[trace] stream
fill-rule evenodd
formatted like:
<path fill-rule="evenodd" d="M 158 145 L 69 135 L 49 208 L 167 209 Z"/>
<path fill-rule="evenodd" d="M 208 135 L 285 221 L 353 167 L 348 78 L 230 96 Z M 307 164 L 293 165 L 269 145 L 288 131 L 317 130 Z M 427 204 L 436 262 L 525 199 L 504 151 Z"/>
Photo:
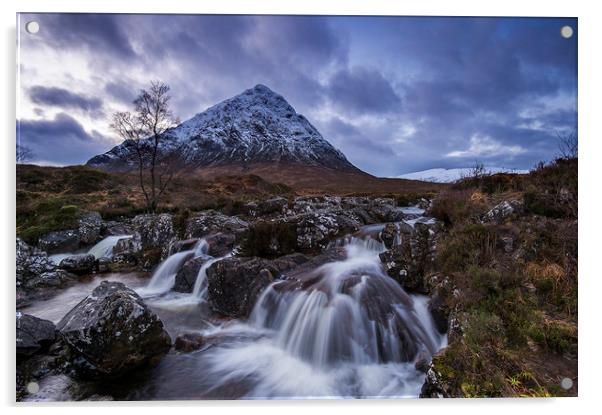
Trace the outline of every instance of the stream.
<path fill-rule="evenodd" d="M 189 294 L 172 291 L 176 272 L 188 258 L 207 254 L 207 244 L 202 240 L 191 250 L 173 254 L 157 267 L 152 276 L 144 273 L 113 273 L 90 276 L 52 298 L 32 304 L 21 311 L 56 323 L 103 280 L 121 281 L 140 294 L 151 309 L 159 315 L 173 341 L 182 332 L 200 333 L 207 340 L 204 347 L 192 353 L 169 352 L 155 367 L 137 371 L 118 382 L 96 383 L 76 386 L 90 388 L 92 394 L 111 396 L 119 400 L 241 399 L 384 398 L 418 397 L 426 374 L 415 369 L 416 361 L 427 359 L 446 345 L 446 335 L 438 332 L 429 313 L 427 297 L 408 294 L 383 271 L 378 254 L 387 249 L 375 237 L 385 225 L 368 225 L 355 235 L 337 241 L 345 249 L 346 258 L 321 265 L 289 279 L 275 280 L 259 297 L 248 320 L 225 319 L 214 314 L 207 302 L 206 269 L 221 258 L 212 258 L 200 269 L 193 292 Z M 29 400 L 71 400 L 68 390 L 76 383 L 63 375 L 46 377 L 41 383 L 39 392 L 30 396 Z M 410 207 L 404 212 L 415 216 L 405 222 L 413 226 L 417 221 L 429 222 L 420 209 Z"/>

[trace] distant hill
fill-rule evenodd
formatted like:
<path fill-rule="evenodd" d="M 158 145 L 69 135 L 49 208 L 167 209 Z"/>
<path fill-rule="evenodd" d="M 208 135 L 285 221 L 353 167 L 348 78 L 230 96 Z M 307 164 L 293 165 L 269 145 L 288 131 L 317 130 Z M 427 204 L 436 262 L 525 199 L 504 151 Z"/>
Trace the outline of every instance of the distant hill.
<path fill-rule="evenodd" d="M 404 174 L 395 177 L 397 178 L 411 180 L 416 180 L 439 183 L 452 183 L 464 177 L 470 176 L 473 168 L 453 168 L 449 169 L 439 168 L 425 170 Z M 530 170 L 524 170 L 494 167 L 484 168 L 488 174 L 502 173 L 527 174 Z"/>

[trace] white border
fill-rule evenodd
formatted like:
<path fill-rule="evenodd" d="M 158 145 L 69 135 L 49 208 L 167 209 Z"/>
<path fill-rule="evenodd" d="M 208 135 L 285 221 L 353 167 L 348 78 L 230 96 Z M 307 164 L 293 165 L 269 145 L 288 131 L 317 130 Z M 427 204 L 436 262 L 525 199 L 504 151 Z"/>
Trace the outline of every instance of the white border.
<path fill-rule="evenodd" d="M 39 411 L 66 414 L 120 412 L 143 409 L 150 414 L 165 414 L 166 406 L 177 407 L 177 413 L 191 413 L 223 411 L 244 411 L 249 414 L 284 413 L 300 413 L 341 410 L 349 414 L 364 414 L 375 409 L 379 413 L 421 413 L 426 410 L 465 414 L 489 412 L 493 414 L 527 410 L 542 413 L 575 413 L 598 407 L 602 393 L 600 345 L 600 307 L 601 280 L 599 267 L 601 224 L 600 181 L 599 157 L 602 137 L 599 100 L 602 71 L 599 42 L 602 37 L 601 15 L 592 1 L 544 1 L 506 0 L 502 2 L 492 2 L 465 0 L 398 1 L 390 0 L 298 0 L 285 2 L 276 0 L 251 1 L 247 0 L 196 1 L 188 0 L 91 0 L 78 2 L 66 0 L 4 0 L 0 2 L 2 25 L 2 79 L 5 98 L 0 111 L 3 120 L 2 161 L 0 166 L 3 201 L 0 205 L 2 212 L 2 265 L 3 321 L 0 346 L 2 359 L 0 383 L 1 401 L 11 412 L 30 413 Z M 41 407 L 14 405 L 14 246 L 15 212 L 14 191 L 15 95 L 15 24 L 17 11 L 27 12 L 212 13 L 235 14 L 338 14 L 511 16 L 566 16 L 579 18 L 579 109 L 580 155 L 580 239 L 579 342 L 579 398 L 565 399 L 526 399 L 431 401 L 417 400 L 395 401 L 291 401 L 216 402 L 198 401 L 171 403 L 156 402 L 140 403 L 102 403 L 54 404 Z"/>

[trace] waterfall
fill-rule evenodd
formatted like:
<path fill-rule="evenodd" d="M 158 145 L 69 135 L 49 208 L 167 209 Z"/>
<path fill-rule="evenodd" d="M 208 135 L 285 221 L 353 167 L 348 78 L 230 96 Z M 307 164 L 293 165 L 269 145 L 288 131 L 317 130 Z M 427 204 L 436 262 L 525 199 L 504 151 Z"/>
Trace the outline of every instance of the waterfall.
<path fill-rule="evenodd" d="M 396 397 L 417 396 L 424 380 L 424 374 L 414 368 L 415 363 L 423 359 L 428 360 L 446 343 L 446 336 L 438 332 L 428 309 L 427 298 L 409 295 L 383 271 L 378 255 L 384 248 L 382 244 L 369 237 L 362 239 L 350 237 L 338 242 L 347 250 L 345 259 L 324 264 L 301 274 L 296 273 L 274 282 L 264 290 L 255 305 L 248 321 L 227 325 L 206 334 L 233 338 L 227 346 L 214 348 L 207 352 L 204 369 L 219 384 L 225 384 L 234 379 L 251 379 L 252 386 L 245 396 L 253 398 L 322 397 Z"/>
<path fill-rule="evenodd" d="M 209 259 L 203 264 L 199 270 L 192 293 L 192 298 L 196 300 L 204 300 L 206 297 L 207 284 L 206 277 L 207 277 L 206 272 L 209 267 L 214 263 L 228 256 L 216 258 Z"/>
<path fill-rule="evenodd" d="M 197 256 L 204 255 L 208 250 L 208 244 L 204 239 L 200 239 L 192 249 L 172 254 L 160 264 L 153 274 L 149 283 L 147 286 L 139 290 L 139 294 L 146 296 L 151 296 L 160 295 L 169 292 L 173 287 L 175 282 L 175 278 L 178 272 L 186 260 L 190 259 Z"/>
<path fill-rule="evenodd" d="M 115 236 L 109 236 L 105 238 L 96 244 L 88 250 L 88 254 L 92 254 L 97 259 L 104 257 L 109 257 L 109 258 L 113 256 L 113 249 L 114 247 L 120 239 L 131 238 L 133 237 L 130 235 L 119 235 Z"/>

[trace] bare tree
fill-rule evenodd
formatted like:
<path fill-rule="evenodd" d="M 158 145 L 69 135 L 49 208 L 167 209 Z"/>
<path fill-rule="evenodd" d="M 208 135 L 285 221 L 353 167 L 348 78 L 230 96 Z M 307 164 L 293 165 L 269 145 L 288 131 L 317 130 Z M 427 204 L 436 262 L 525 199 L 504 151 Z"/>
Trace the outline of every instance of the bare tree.
<path fill-rule="evenodd" d="M 577 130 L 573 129 L 570 133 L 561 133 L 557 132 L 558 147 L 560 154 L 560 158 L 567 159 L 577 158 L 578 154 L 578 139 Z"/>
<path fill-rule="evenodd" d="M 30 148 L 23 145 L 17 144 L 16 147 L 16 162 L 19 163 L 24 163 L 33 159 L 34 155 L 33 151 Z"/>
<path fill-rule="evenodd" d="M 145 199 L 148 212 L 155 212 L 159 202 L 167 187 L 182 167 L 180 146 L 161 146 L 161 141 L 165 132 L 180 122 L 173 115 L 170 106 L 169 86 L 157 81 L 153 81 L 148 89 L 141 90 L 134 102 L 134 112 L 114 112 L 111 128 L 124 140 L 124 146 L 133 148 L 135 153 L 140 187 Z M 130 154 L 123 154 L 127 158 Z"/>

